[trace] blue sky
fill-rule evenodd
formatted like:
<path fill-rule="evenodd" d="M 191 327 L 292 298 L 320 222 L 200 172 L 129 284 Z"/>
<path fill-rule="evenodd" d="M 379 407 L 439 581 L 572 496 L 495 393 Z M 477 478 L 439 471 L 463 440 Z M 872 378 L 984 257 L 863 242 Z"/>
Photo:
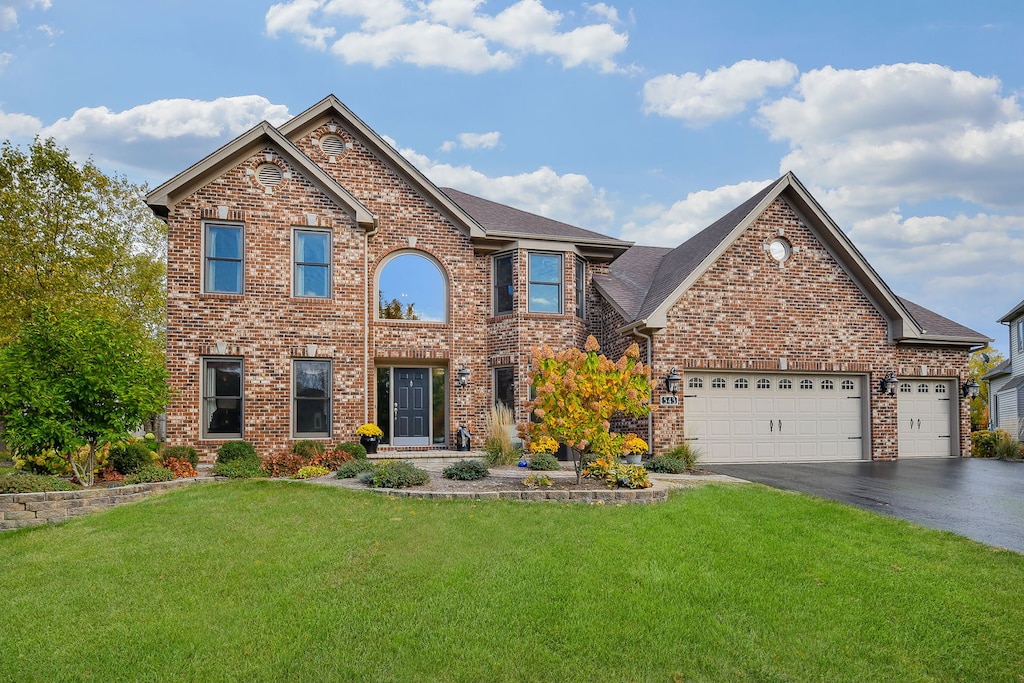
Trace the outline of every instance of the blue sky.
<path fill-rule="evenodd" d="M 38 134 L 54 137 L 77 156 L 141 182 L 157 185 L 263 119 L 279 124 L 332 92 L 437 183 L 640 243 L 675 246 L 789 169 L 795 172 L 895 292 L 993 337 L 1005 352 L 1007 330 L 994 321 L 1024 298 L 1024 4 L 1016 0 L 807 2 L 640 0 L 630 3 L 557 0 L 377 0 L 206 1 L 0 0 L 0 138 L 25 143 Z"/>

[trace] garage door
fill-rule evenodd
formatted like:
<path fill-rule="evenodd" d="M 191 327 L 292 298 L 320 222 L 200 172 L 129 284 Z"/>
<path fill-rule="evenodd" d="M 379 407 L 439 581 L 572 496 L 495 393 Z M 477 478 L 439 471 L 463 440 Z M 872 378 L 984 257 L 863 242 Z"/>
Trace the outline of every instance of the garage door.
<path fill-rule="evenodd" d="M 846 375 L 746 374 L 687 371 L 685 378 L 684 410 L 686 437 L 699 451 L 702 462 L 779 462 L 857 460 L 864 457 L 863 421 L 863 377 Z"/>
<path fill-rule="evenodd" d="M 952 416 L 957 403 L 952 392 L 952 381 L 915 379 L 900 382 L 898 393 L 898 415 L 899 457 L 950 456 L 955 441 Z"/>

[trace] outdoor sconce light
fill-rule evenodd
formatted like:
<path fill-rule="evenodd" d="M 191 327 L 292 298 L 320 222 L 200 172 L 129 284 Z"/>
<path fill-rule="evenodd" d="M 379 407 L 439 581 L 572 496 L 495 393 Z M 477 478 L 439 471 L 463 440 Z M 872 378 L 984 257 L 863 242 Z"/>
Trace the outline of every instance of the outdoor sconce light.
<path fill-rule="evenodd" d="M 889 371 L 880 382 L 880 392 L 887 395 L 894 395 L 896 392 L 896 388 L 898 384 L 898 380 L 895 377 L 894 371 Z"/>
<path fill-rule="evenodd" d="M 665 379 L 665 386 L 668 392 L 674 395 L 682 379 L 676 372 L 675 366 L 673 365 Z"/>
<path fill-rule="evenodd" d="M 980 385 L 971 377 L 962 387 L 962 393 L 965 398 L 978 398 L 980 391 Z"/>
<path fill-rule="evenodd" d="M 468 385 L 469 379 L 471 373 L 469 369 L 464 366 L 458 370 L 457 375 L 457 379 L 458 385 L 464 387 Z"/>

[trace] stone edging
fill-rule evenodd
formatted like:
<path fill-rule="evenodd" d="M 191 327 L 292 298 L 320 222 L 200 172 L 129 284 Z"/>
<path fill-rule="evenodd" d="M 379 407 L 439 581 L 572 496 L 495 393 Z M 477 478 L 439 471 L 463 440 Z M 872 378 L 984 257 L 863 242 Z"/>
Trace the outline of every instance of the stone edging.
<path fill-rule="evenodd" d="M 214 481 L 212 477 L 194 477 L 162 482 L 144 483 L 101 489 L 32 493 L 0 494 L 0 532 L 25 527 L 58 522 L 124 504 L 137 501 L 156 493 L 203 481 Z"/>
<path fill-rule="evenodd" d="M 668 500 L 668 489 L 616 489 L 576 490 L 544 490 L 476 491 L 470 492 L 448 491 L 424 491 L 412 489 L 382 489 L 366 488 L 367 491 L 393 497 L 404 497 L 421 499 L 497 500 L 553 501 L 571 501 L 595 504 L 647 504 Z"/>

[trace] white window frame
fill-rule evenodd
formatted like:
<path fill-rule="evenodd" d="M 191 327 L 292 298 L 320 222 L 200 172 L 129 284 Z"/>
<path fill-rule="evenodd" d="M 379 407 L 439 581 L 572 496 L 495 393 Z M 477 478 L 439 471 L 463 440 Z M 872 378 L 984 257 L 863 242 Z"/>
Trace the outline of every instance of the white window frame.
<path fill-rule="evenodd" d="M 302 227 L 294 227 L 292 233 L 292 296 L 301 298 L 324 299 L 332 299 L 333 291 L 333 230 L 329 229 Z M 327 248 L 327 264 L 310 262 L 298 262 L 298 237 L 300 233 L 313 233 L 326 234 L 328 243 Z M 304 267 L 327 267 L 327 292 L 323 295 L 300 294 L 297 290 L 299 268 Z"/>
<path fill-rule="evenodd" d="M 202 252 L 201 289 L 203 293 L 234 295 L 240 296 L 244 294 L 245 288 L 245 271 L 246 251 L 245 246 L 246 236 L 245 225 L 241 223 L 221 221 L 203 221 L 202 228 L 201 246 Z M 212 257 L 206 252 L 209 245 L 209 228 L 224 228 L 239 229 L 240 235 L 241 255 L 237 260 L 240 264 L 241 274 L 240 287 L 238 291 L 227 291 L 210 289 L 209 274 L 209 265 L 211 260 L 235 261 L 237 259 L 227 259 L 220 257 Z"/>
<path fill-rule="evenodd" d="M 244 358 L 236 356 L 205 356 L 201 358 L 200 371 L 200 435 L 203 440 L 220 440 L 229 441 L 242 439 L 244 435 L 245 401 L 245 367 Z M 240 370 L 240 394 L 236 396 L 224 396 L 225 399 L 238 399 L 239 431 L 235 433 L 212 433 L 208 431 L 211 415 L 207 412 L 208 399 L 216 400 L 220 398 L 215 394 L 208 395 L 207 364 L 211 361 L 230 361 L 238 363 Z"/>

